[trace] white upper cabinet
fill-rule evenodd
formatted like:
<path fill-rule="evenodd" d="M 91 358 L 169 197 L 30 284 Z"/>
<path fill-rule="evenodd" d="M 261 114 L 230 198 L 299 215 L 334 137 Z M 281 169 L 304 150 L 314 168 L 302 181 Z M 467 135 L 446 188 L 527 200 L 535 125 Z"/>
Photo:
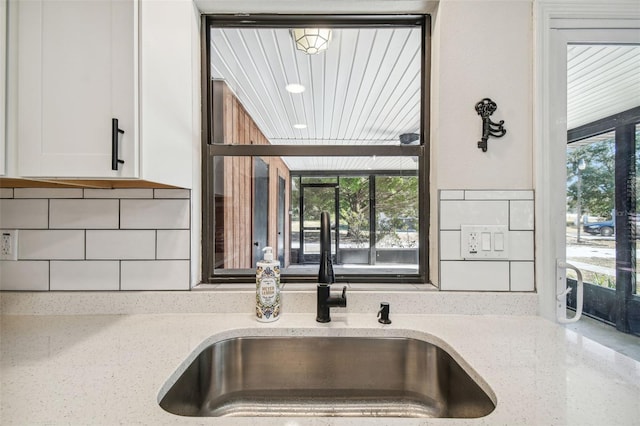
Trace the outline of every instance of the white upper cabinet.
<path fill-rule="evenodd" d="M 125 0 L 9 0 L 9 70 L 9 131 L 11 176 L 33 178 L 136 179 L 189 188 L 199 179 L 194 172 L 200 150 L 200 59 L 199 12 L 191 0 L 153 1 Z M 113 128 L 113 118 L 118 120 L 117 128 Z M 118 146 L 114 153 L 114 135 Z M 112 169 L 114 160 L 118 170 Z"/>
<path fill-rule="evenodd" d="M 118 0 L 67 1 L 61 0 L 17 1 L 18 18 L 18 174 L 27 177 L 137 177 L 137 133 L 135 115 L 135 45 L 134 2 Z M 124 133 L 117 132 L 118 152 L 112 152 L 112 121 L 118 118 L 118 126 Z M 114 155 L 125 163 L 117 162 L 119 170 L 112 170 L 112 159 Z"/>

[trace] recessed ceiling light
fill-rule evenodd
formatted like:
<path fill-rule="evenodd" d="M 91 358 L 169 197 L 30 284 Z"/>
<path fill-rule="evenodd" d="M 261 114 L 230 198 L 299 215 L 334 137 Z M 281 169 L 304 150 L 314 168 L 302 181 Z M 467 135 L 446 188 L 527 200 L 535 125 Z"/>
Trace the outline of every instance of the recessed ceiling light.
<path fill-rule="evenodd" d="M 296 129 L 306 129 L 307 127 L 307 125 L 305 124 L 295 124 L 292 126 Z"/>
<path fill-rule="evenodd" d="M 290 83 L 292 84 L 288 84 L 285 88 L 288 92 L 293 93 L 301 93 L 305 91 L 305 87 L 303 85 L 295 83 Z"/>

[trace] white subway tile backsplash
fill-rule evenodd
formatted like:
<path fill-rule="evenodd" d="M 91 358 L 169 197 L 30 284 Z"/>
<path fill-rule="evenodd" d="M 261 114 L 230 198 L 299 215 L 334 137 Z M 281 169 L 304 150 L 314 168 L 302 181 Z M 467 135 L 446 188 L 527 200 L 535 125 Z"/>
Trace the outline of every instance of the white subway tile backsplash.
<path fill-rule="evenodd" d="M 443 200 L 463 200 L 464 198 L 464 191 L 462 190 L 441 190 L 440 193 L 440 199 Z"/>
<path fill-rule="evenodd" d="M 527 190 L 508 190 L 504 191 L 496 190 L 464 190 L 465 195 L 463 199 L 470 200 L 524 200 L 522 199 L 533 200 L 533 191 Z"/>
<path fill-rule="evenodd" d="M 56 198 L 65 198 L 69 199 L 82 198 L 83 193 L 81 188 L 16 188 L 14 191 L 14 198 L 43 198 L 47 199 Z"/>
<path fill-rule="evenodd" d="M 189 260 L 140 261 L 129 261 L 123 260 L 121 263 L 121 290 L 189 290 L 190 275 Z"/>
<path fill-rule="evenodd" d="M 49 291 L 49 261 L 0 261 L 0 290 L 9 291 Z"/>
<path fill-rule="evenodd" d="M 521 260 L 534 261 L 534 231 L 509 231 L 509 260 Z"/>
<path fill-rule="evenodd" d="M 511 262 L 510 267 L 510 273 L 511 291 L 519 291 L 521 292 L 534 291 L 534 262 Z"/>
<path fill-rule="evenodd" d="M 154 198 L 159 199 L 186 199 L 190 198 L 190 191 L 185 189 L 154 189 Z"/>
<path fill-rule="evenodd" d="M 440 231 L 440 252 L 441 260 L 463 260 L 461 254 L 461 231 Z"/>
<path fill-rule="evenodd" d="M 509 261 L 440 261 L 440 273 L 441 277 L 440 286 L 441 290 L 466 291 L 509 291 L 509 282 L 510 278 L 509 265 Z"/>
<path fill-rule="evenodd" d="M 137 198 L 137 199 L 144 198 L 153 198 L 153 189 L 149 188 L 116 188 L 112 189 L 84 189 L 84 198 L 89 199 L 97 198 L 110 199 Z"/>
<path fill-rule="evenodd" d="M 189 199 L 164 200 L 154 199 L 152 200 L 121 200 L 121 214 L 120 225 L 121 229 L 188 229 L 190 224 Z"/>
<path fill-rule="evenodd" d="M 156 252 L 156 237 L 155 230 L 86 230 L 86 259 L 136 259 L 140 260 L 149 259 L 154 259 Z"/>
<path fill-rule="evenodd" d="M 511 200 L 510 203 L 510 230 L 534 230 L 534 201 Z"/>
<path fill-rule="evenodd" d="M 472 201 L 447 200 L 441 201 L 440 208 L 440 230 L 460 230 L 461 224 L 470 225 L 508 225 L 509 219 L 509 201 Z"/>
<path fill-rule="evenodd" d="M 0 290 L 55 291 L 188 290 L 190 286 L 190 191 L 181 189 L 126 188 L 110 189 L 47 188 L 0 188 L 0 229 L 19 229 L 18 261 L 0 261 Z"/>
<path fill-rule="evenodd" d="M 52 199 L 50 202 L 50 223 L 49 227 L 52 229 L 117 229 L 119 220 L 118 215 L 119 200 L 60 200 Z"/>
<path fill-rule="evenodd" d="M 50 272 L 51 290 L 69 291 L 76 290 L 84 291 L 93 290 L 107 290 L 112 291 L 119 290 L 119 261 L 52 261 L 50 267 Z"/>
<path fill-rule="evenodd" d="M 18 256 L 19 260 L 57 260 L 84 259 L 85 243 L 85 230 L 20 230 L 18 246 Z"/>
<path fill-rule="evenodd" d="M 0 228 L 5 229 L 46 229 L 48 226 L 48 200 L 44 199 L 2 199 L 0 202 Z"/>
<path fill-rule="evenodd" d="M 190 230 L 157 230 L 157 259 L 190 259 Z"/>
<path fill-rule="evenodd" d="M 440 212 L 440 288 L 444 290 L 489 291 L 534 291 L 534 190 L 464 190 L 464 199 L 460 201 L 458 191 L 441 191 Z M 460 254 L 460 225 L 509 225 L 508 239 L 509 243 L 508 258 L 504 260 L 479 261 L 475 260 L 464 261 Z"/>
<path fill-rule="evenodd" d="M 13 198 L 14 190 L 13 188 L 0 188 L 0 199 L 2 199 Z"/>

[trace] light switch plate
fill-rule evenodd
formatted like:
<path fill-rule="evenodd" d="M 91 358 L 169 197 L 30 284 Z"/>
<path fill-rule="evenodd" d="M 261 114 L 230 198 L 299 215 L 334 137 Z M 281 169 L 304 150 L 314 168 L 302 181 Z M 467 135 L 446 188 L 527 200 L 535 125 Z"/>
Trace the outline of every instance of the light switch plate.
<path fill-rule="evenodd" d="M 461 225 L 461 257 L 466 260 L 493 260 L 508 259 L 509 255 L 508 244 L 509 239 L 508 230 L 508 226 L 504 225 Z"/>

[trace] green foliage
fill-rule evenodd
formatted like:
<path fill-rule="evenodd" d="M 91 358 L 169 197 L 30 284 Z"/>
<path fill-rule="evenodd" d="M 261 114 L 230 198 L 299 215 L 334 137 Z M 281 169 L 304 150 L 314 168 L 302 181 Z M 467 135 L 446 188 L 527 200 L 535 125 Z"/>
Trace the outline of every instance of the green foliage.
<path fill-rule="evenodd" d="M 299 221 L 300 219 L 299 215 L 300 215 L 299 201 L 300 193 L 300 177 L 295 177 L 291 179 L 291 207 L 292 221 Z"/>
<path fill-rule="evenodd" d="M 359 246 L 365 245 L 369 239 L 369 182 L 368 177 L 346 177 L 340 179 L 340 223 L 347 225 L 348 229 L 346 237 Z"/>
<path fill-rule="evenodd" d="M 567 200 L 569 207 L 575 208 L 577 203 L 578 189 L 578 172 L 581 176 L 582 184 L 581 196 L 582 211 L 587 211 L 592 215 L 610 218 L 615 201 L 615 172 L 614 143 L 613 138 L 585 145 L 568 151 L 567 158 Z M 581 159 L 585 160 L 587 166 L 585 170 L 579 172 L 578 165 Z"/>
<path fill-rule="evenodd" d="M 418 231 L 419 214 L 418 201 L 418 178 L 414 176 L 407 177 L 397 176 L 382 176 L 376 178 L 376 202 L 377 240 L 381 241 L 386 238 L 387 242 L 392 245 L 400 246 L 404 246 L 405 244 L 398 234 L 398 231 Z M 406 244 L 417 244 L 417 240 L 413 242 L 406 242 Z"/>
<path fill-rule="evenodd" d="M 331 216 L 330 219 L 333 224 L 335 221 L 335 217 L 333 213 L 335 209 L 335 188 L 331 187 L 319 187 L 315 188 L 311 187 L 306 187 L 303 193 L 303 202 L 304 218 L 305 222 L 310 221 L 319 221 L 321 212 L 325 211 L 329 212 Z"/>
<path fill-rule="evenodd" d="M 417 232 L 419 214 L 418 209 L 418 179 L 414 176 L 375 176 L 376 222 L 377 240 L 387 237 L 388 239 L 401 241 L 396 232 L 410 230 Z M 353 242 L 360 245 L 367 243 L 369 239 L 369 177 L 342 177 L 340 181 L 340 223 L 348 225 L 347 237 Z"/>
<path fill-rule="evenodd" d="M 419 215 L 418 208 L 418 178 L 414 176 L 375 176 L 376 228 L 378 232 L 378 240 L 387 235 L 390 238 L 397 237 L 397 231 L 408 231 L 417 232 Z M 346 235 L 342 234 L 342 238 L 360 246 L 366 246 L 369 241 L 370 217 L 370 199 L 369 176 L 344 176 L 339 178 L 339 222 L 342 231 L 346 228 Z M 304 192 L 304 203 L 305 221 L 319 220 L 320 212 L 325 211 L 333 212 L 335 200 L 333 187 L 319 188 L 311 188 L 307 187 Z M 297 177 L 292 181 L 292 200 L 297 200 L 299 194 Z M 292 203 L 293 219 L 298 217 L 297 201 Z M 331 221 L 335 223 L 335 219 L 332 215 Z"/>
<path fill-rule="evenodd" d="M 611 212 L 615 205 L 615 141 L 613 135 L 611 138 L 583 145 L 567 151 L 567 203 L 569 207 L 575 208 L 577 202 L 578 184 L 578 164 L 582 158 L 586 163 L 586 170 L 580 171 L 582 186 L 581 194 L 582 210 L 596 216 L 611 218 Z M 635 149 L 635 163 L 636 171 L 640 171 L 640 150 Z M 638 186 L 638 174 L 629 177 L 629 184 Z M 636 129 L 636 147 L 640 142 L 640 127 Z"/>
<path fill-rule="evenodd" d="M 418 218 L 418 178 L 414 176 L 381 176 L 376 178 L 376 210 L 381 213 L 390 218 L 394 225 L 401 228 L 405 222 L 403 218 Z"/>

